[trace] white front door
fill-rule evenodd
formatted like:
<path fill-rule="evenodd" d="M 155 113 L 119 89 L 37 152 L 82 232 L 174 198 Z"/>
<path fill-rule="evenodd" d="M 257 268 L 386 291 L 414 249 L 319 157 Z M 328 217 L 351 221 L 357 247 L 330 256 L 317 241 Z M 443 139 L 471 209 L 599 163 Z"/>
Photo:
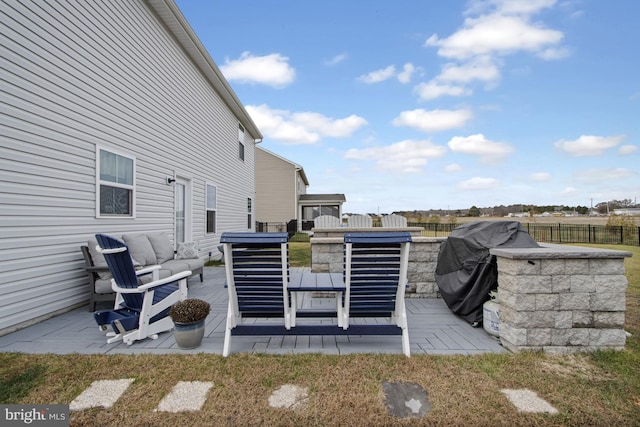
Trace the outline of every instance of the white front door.
<path fill-rule="evenodd" d="M 191 194 L 190 181 L 179 177 L 176 178 L 175 193 L 175 199 L 174 208 L 175 218 L 174 222 L 175 230 L 175 240 L 176 248 L 179 243 L 191 240 Z"/>

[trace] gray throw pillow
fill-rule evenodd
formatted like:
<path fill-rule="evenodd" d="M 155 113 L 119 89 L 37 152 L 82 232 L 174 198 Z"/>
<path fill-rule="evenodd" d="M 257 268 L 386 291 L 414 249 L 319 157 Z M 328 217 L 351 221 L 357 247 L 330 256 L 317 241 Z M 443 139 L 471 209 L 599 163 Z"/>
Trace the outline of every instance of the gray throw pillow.
<path fill-rule="evenodd" d="M 174 252 L 173 247 L 167 235 L 163 233 L 155 233 L 146 235 L 155 253 L 158 265 L 170 260 L 174 259 Z"/>
<path fill-rule="evenodd" d="M 176 259 L 194 259 L 198 258 L 198 248 L 196 242 L 182 242 L 178 244 L 177 250 Z"/>
<path fill-rule="evenodd" d="M 154 250 L 149 240 L 145 234 L 126 234 L 122 236 L 123 241 L 127 244 L 131 257 L 139 262 L 141 265 L 146 266 L 154 265 L 158 263 Z"/>

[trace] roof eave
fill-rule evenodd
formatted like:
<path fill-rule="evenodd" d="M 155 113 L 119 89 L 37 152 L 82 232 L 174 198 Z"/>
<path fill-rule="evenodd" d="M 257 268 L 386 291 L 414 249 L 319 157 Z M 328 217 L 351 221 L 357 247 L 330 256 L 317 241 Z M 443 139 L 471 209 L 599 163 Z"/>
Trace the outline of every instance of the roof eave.
<path fill-rule="evenodd" d="M 224 101 L 256 142 L 261 142 L 263 136 L 256 125 L 219 69 L 204 46 L 199 39 L 178 7 L 173 0 L 146 0 L 178 42 L 188 54 Z"/>

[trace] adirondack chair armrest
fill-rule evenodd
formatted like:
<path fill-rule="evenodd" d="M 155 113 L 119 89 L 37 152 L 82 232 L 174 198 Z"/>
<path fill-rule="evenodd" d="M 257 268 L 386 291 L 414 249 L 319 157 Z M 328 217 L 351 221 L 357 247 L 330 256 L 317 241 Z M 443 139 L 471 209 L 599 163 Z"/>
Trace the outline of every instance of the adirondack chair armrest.
<path fill-rule="evenodd" d="M 170 283 L 172 283 L 188 277 L 193 273 L 189 270 L 184 271 L 163 279 L 156 280 L 139 286 L 135 288 L 123 288 L 118 286 L 114 280 L 112 280 L 112 288 L 114 292 L 123 293 L 133 294 L 138 293 L 143 293 L 150 289 Z"/>
<path fill-rule="evenodd" d="M 138 277 L 144 275 L 151 274 L 152 276 L 152 282 L 159 280 L 159 274 L 161 267 L 161 265 L 152 265 L 136 270 L 136 274 Z"/>
<path fill-rule="evenodd" d="M 97 272 L 95 273 L 102 272 L 108 272 L 110 271 L 108 267 L 87 266 L 84 267 L 87 272 Z"/>
<path fill-rule="evenodd" d="M 136 275 L 139 276 L 149 274 L 161 269 L 161 265 L 150 265 L 152 266 L 147 266 L 136 270 Z"/>
<path fill-rule="evenodd" d="M 138 286 L 137 289 L 141 291 L 145 291 L 152 288 L 170 283 L 178 281 L 182 279 L 188 278 L 192 273 L 189 269 L 160 280 L 153 281 L 149 283 Z"/>
<path fill-rule="evenodd" d="M 126 251 L 127 249 L 126 247 L 122 247 L 110 249 L 106 249 L 102 248 L 98 245 L 96 247 L 96 251 L 103 254 L 111 254 L 120 253 Z"/>

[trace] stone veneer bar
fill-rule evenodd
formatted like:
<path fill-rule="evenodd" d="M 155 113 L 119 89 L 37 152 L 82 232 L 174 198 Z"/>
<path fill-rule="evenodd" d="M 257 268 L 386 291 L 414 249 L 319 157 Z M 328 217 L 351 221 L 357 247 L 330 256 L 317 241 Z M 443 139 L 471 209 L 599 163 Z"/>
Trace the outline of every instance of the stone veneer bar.
<path fill-rule="evenodd" d="M 490 253 L 497 257 L 498 273 L 498 298 L 500 306 L 500 339 L 504 347 L 512 351 L 533 350 L 542 350 L 549 353 L 569 353 L 602 349 L 623 349 L 627 338 L 624 328 L 627 280 L 624 274 L 624 258 L 633 254 L 623 251 L 548 244 L 541 244 L 541 248 L 515 249 L 517 248 L 491 249 Z"/>
<path fill-rule="evenodd" d="M 368 228 L 353 228 L 342 227 L 333 229 L 314 229 L 314 234 L 311 239 L 312 257 L 311 267 L 313 272 L 343 272 L 343 233 L 355 232 L 409 231 L 412 235 L 412 240 L 409 258 L 408 273 L 409 287 L 405 297 L 412 298 L 418 297 L 427 298 L 436 298 L 440 296 L 435 278 L 435 272 L 440 245 L 447 238 L 438 238 L 420 237 L 422 227 L 392 228 L 382 228 L 378 227 Z"/>
<path fill-rule="evenodd" d="M 513 249 L 491 249 L 491 253 L 497 257 L 499 286 L 498 295 L 500 306 L 500 339 L 504 347 L 514 352 L 526 350 L 542 350 L 549 353 L 568 353 L 601 349 L 623 349 L 627 338 L 624 329 L 627 280 L 624 274 L 624 258 L 632 256 L 631 252 L 561 245 L 541 244 L 541 248 Z M 314 229 L 314 235 L 311 239 L 312 257 L 312 272 L 341 272 L 343 268 L 343 234 L 347 232 L 368 231 L 410 231 L 413 237 L 408 268 L 409 287 L 406 297 L 436 298 L 440 296 L 435 278 L 435 272 L 440 245 L 446 238 L 420 237 L 420 227 L 397 228 L 352 228 L 343 227 L 334 229 Z"/>

